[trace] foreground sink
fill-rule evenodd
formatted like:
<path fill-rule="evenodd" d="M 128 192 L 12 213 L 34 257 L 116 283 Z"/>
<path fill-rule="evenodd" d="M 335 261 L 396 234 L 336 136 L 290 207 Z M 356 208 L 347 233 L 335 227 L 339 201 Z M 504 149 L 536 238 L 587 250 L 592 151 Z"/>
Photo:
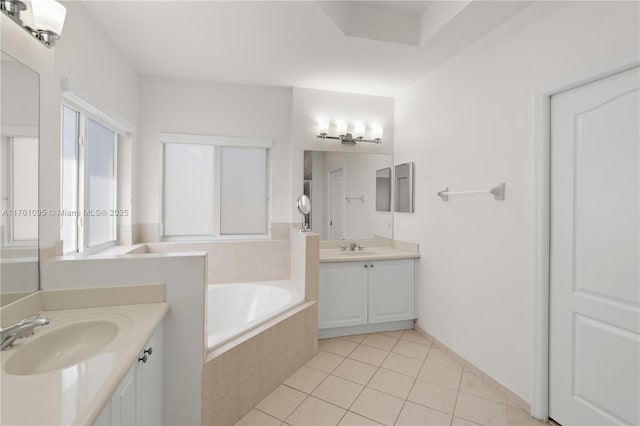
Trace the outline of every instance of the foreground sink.
<path fill-rule="evenodd" d="M 42 333 L 26 338 L 20 345 L 13 348 L 9 357 L 4 365 L 4 372 L 15 375 L 28 375 L 39 374 L 68 367 L 83 361 L 102 349 L 112 341 L 119 332 L 118 322 L 107 319 L 91 320 L 73 322 L 56 328 L 50 331 L 42 329 Z"/>

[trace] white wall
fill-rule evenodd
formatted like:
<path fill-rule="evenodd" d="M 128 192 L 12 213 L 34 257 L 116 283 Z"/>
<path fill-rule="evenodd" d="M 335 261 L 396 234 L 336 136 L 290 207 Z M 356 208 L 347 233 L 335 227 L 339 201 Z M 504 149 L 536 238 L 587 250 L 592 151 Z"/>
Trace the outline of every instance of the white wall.
<path fill-rule="evenodd" d="M 522 13 L 425 78 L 396 99 L 396 118 L 395 163 L 414 161 L 416 182 L 416 214 L 395 214 L 395 238 L 419 243 L 421 252 L 418 325 L 430 333 L 526 400 L 531 401 L 532 373 L 533 214 L 535 106 L 536 91 L 551 83 L 574 77 L 639 46 L 638 2 L 537 2 Z M 506 200 L 498 203 L 488 196 L 451 197 L 447 203 L 441 201 L 435 194 L 447 184 L 451 190 L 488 188 L 500 181 L 506 181 Z"/>
<path fill-rule="evenodd" d="M 301 218 L 295 207 L 295 201 L 303 192 L 303 159 L 305 150 L 350 152 L 384 154 L 393 154 L 394 132 L 394 100 L 391 98 L 306 89 L 294 88 L 293 93 L 291 128 L 292 147 L 291 152 L 291 168 L 292 190 L 290 197 L 292 201 L 289 208 L 290 214 L 294 222 L 300 222 Z M 383 144 L 361 143 L 354 145 L 343 145 L 339 141 L 318 139 L 318 122 L 322 120 L 332 122 L 329 134 L 336 135 L 334 124 L 340 121 L 351 123 L 360 122 L 370 125 L 376 122 L 384 127 Z M 314 210 L 319 206 L 311 206 Z"/>
<path fill-rule="evenodd" d="M 140 141 L 137 153 L 137 199 L 134 204 L 138 212 L 138 223 L 157 224 L 161 222 L 162 166 L 162 152 L 159 136 L 162 132 L 185 134 L 266 138 L 274 140 L 274 146 L 271 151 L 272 177 L 272 222 L 288 222 L 291 183 L 290 168 L 290 139 L 291 89 L 266 87 L 152 76 L 141 76 Z"/>

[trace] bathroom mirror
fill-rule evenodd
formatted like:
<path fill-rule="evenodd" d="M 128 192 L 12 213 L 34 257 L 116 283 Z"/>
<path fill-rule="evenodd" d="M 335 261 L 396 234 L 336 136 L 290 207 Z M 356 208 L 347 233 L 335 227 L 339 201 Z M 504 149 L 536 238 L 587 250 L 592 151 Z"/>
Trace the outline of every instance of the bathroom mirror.
<path fill-rule="evenodd" d="M 376 171 L 376 211 L 385 212 L 391 211 L 391 168 L 387 167 Z"/>
<path fill-rule="evenodd" d="M 4 306 L 39 289 L 38 255 L 38 184 L 39 114 L 39 74 L 4 52 L 1 52 L 0 73 L 1 81 L 0 162 L 0 305 Z"/>
<path fill-rule="evenodd" d="M 414 193 L 413 176 L 413 162 L 409 162 L 395 166 L 395 212 L 403 212 L 414 213 L 414 208 L 413 197 Z"/>
<path fill-rule="evenodd" d="M 361 240 L 387 238 L 391 239 L 393 235 L 393 215 L 391 209 L 384 211 L 377 211 L 377 171 L 386 168 L 390 171 L 393 164 L 393 156 L 384 154 L 372 154 L 325 151 L 304 151 L 304 189 L 315 207 L 310 226 L 313 232 L 320 234 L 322 240 Z"/>

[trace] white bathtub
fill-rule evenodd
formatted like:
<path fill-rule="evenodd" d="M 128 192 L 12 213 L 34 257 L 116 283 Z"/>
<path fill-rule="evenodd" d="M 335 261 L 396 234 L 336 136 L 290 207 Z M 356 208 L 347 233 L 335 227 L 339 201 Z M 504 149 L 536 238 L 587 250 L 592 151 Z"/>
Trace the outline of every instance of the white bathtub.
<path fill-rule="evenodd" d="M 253 328 L 302 303 L 304 299 L 295 289 L 291 281 L 269 281 L 265 282 L 218 284 L 209 284 L 208 289 L 207 325 L 208 329 L 208 347 L 209 351 L 239 336 Z"/>

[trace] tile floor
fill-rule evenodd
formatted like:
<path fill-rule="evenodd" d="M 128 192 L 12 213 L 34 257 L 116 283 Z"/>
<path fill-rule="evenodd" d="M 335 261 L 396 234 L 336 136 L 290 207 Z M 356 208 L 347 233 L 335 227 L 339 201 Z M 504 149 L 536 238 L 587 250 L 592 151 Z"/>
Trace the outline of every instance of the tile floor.
<path fill-rule="evenodd" d="M 540 425 L 525 412 L 509 403 L 502 394 L 448 355 L 415 331 L 407 330 L 334 338 L 320 341 L 318 354 L 290 377 L 236 424 L 240 426 L 297 425 L 454 425 Z"/>

